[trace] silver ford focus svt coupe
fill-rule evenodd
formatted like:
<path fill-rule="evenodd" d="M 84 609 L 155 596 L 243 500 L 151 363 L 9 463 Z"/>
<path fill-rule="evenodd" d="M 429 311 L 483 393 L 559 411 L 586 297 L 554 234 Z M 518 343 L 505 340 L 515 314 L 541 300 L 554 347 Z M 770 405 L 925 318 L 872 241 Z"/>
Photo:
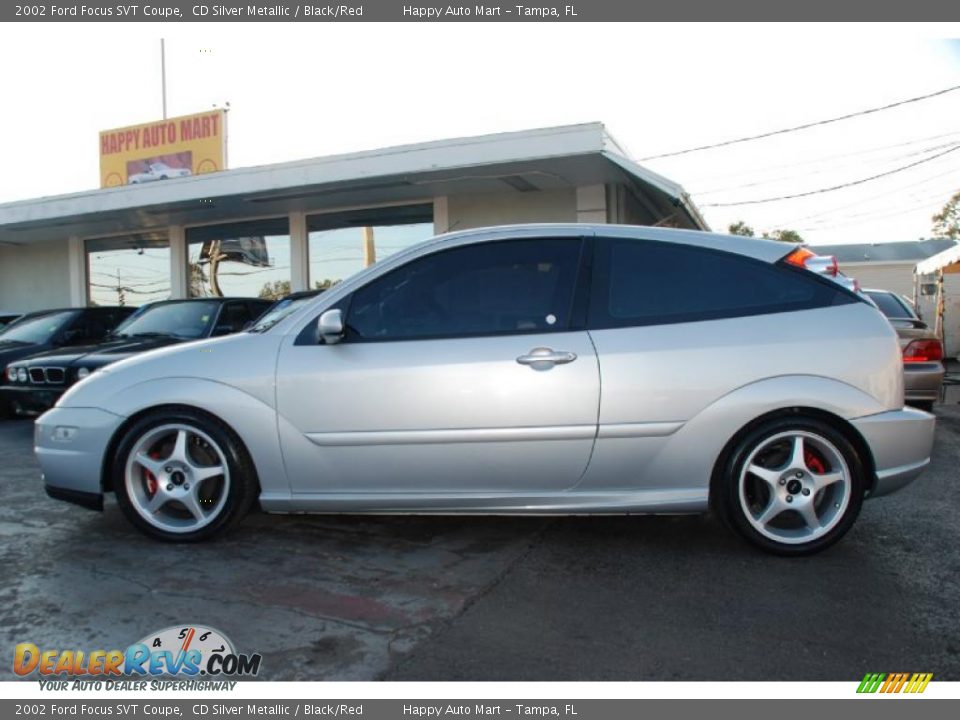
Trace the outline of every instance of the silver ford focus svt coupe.
<path fill-rule="evenodd" d="M 121 510 L 137 528 L 160 540 L 195 541 L 218 535 L 237 523 L 256 501 L 268 512 L 474 514 L 718 513 L 731 528 L 762 549 L 790 556 L 820 551 L 839 540 L 855 522 L 863 501 L 908 485 L 930 461 L 935 417 L 904 406 L 903 366 L 896 333 L 875 306 L 822 272 L 822 258 L 792 244 L 690 231 L 609 225 L 524 225 L 453 233 L 432 239 L 366 269 L 324 293 L 282 301 L 245 333 L 160 349 L 109 365 L 76 384 L 35 425 L 35 444 L 49 496 L 102 510 L 104 493 L 114 492 Z"/>

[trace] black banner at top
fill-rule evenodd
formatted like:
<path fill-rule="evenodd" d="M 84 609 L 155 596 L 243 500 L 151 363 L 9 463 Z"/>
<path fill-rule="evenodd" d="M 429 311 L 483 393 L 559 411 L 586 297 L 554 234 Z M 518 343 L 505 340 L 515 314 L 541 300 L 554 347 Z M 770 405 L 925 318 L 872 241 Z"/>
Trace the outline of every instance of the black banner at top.
<path fill-rule="evenodd" d="M 761 0 L 685 0 L 681 2 L 610 0 L 531 0 L 532 4 L 509 2 L 443 4 L 432 0 L 335 0 L 329 4 L 319 1 L 282 0 L 273 2 L 199 2 L 195 0 L 160 0 L 154 1 L 66 0 L 57 2 L 27 2 L 0 5 L 0 21 L 43 22 L 107 21 L 128 22 L 350 22 L 379 21 L 426 22 L 512 22 L 689 21 L 948 21 L 960 18 L 960 5 L 946 0 L 917 0 L 907 3 L 890 0 L 806 0 L 802 2 Z"/>

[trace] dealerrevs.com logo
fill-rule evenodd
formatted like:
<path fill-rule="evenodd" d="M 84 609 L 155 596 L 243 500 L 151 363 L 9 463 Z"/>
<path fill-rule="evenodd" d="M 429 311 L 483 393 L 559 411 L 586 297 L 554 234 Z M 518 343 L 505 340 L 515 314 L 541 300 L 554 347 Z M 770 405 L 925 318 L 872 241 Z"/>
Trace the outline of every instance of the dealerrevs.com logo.
<path fill-rule="evenodd" d="M 912 694 L 923 693 L 933 677 L 932 673 L 867 673 L 857 689 L 857 693 L 875 693 L 890 694 L 903 693 Z"/>
<path fill-rule="evenodd" d="M 13 669 L 15 674 L 22 677 L 36 673 L 45 678 L 53 676 L 69 679 L 87 679 L 153 677 L 168 676 L 196 679 L 200 676 L 207 678 L 218 678 L 244 676 L 249 677 L 258 675 L 262 658 L 260 654 L 238 654 L 231 641 L 222 633 L 212 628 L 196 625 L 171 626 L 148 636 L 122 650 L 42 648 L 30 642 L 16 644 L 14 655 Z"/>

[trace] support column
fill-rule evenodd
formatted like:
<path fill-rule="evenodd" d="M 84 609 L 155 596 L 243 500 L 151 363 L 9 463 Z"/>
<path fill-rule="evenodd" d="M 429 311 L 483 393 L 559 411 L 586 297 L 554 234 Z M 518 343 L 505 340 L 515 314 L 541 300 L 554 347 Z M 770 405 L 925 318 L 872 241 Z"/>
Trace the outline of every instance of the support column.
<path fill-rule="evenodd" d="M 70 305 L 74 307 L 84 307 L 88 304 L 87 285 L 87 266 L 85 250 L 83 240 L 76 236 L 72 236 L 67 239 L 68 251 L 69 297 Z"/>
<path fill-rule="evenodd" d="M 576 215 L 578 223 L 607 223 L 607 208 L 606 187 L 602 184 L 576 187 Z"/>
<path fill-rule="evenodd" d="M 188 254 L 183 226 L 169 226 L 168 231 L 168 239 L 170 250 L 170 276 L 171 298 L 176 299 L 189 298 Z"/>
<path fill-rule="evenodd" d="M 449 218 L 448 200 L 447 196 L 434 197 L 433 207 L 434 223 L 434 234 L 440 234 L 448 232 L 450 227 Z"/>
<path fill-rule="evenodd" d="M 306 223 L 306 215 L 302 212 L 291 212 L 288 219 L 289 223 L 290 243 L 290 268 L 291 292 L 303 291 L 309 289 L 309 274 L 308 235 Z"/>

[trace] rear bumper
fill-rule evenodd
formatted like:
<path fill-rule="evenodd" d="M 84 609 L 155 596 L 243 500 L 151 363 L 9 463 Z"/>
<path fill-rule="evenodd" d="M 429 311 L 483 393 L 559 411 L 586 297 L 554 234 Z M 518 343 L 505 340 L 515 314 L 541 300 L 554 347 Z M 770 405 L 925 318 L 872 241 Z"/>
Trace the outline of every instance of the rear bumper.
<path fill-rule="evenodd" d="M 945 373 L 944 366 L 938 362 L 931 363 L 905 363 L 904 368 L 905 398 L 909 401 L 937 401 L 940 396 L 941 386 Z"/>
<path fill-rule="evenodd" d="M 876 474 L 875 481 L 869 497 L 877 497 L 891 493 L 907 485 L 921 473 L 930 462 L 935 426 L 935 417 L 931 414 L 911 408 L 885 412 L 856 419 L 851 422 L 866 441 L 873 456 Z"/>

